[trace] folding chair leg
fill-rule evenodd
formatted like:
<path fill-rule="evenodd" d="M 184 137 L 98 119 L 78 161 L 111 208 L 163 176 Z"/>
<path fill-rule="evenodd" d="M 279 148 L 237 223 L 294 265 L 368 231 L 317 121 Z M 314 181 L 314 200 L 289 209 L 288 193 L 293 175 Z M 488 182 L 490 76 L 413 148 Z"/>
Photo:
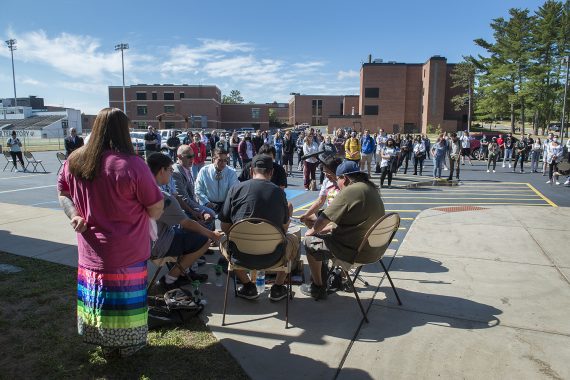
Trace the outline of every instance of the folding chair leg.
<path fill-rule="evenodd" d="M 387 269 L 383 263 L 381 259 L 380 262 L 385 273 L 389 281 L 397 299 L 399 305 L 402 305 L 402 303 L 397 292 L 392 280 L 389 274 Z"/>
<path fill-rule="evenodd" d="M 231 271 L 228 271 L 227 277 L 226 280 L 226 285 L 224 299 L 223 318 L 222 322 L 222 326 L 225 326 L 225 321 L 227 306 L 228 291 L 230 278 Z M 235 289 L 235 279 L 234 281 L 234 291 Z M 236 293 L 237 295 L 237 290 Z"/>
<path fill-rule="evenodd" d="M 369 323 L 366 313 L 362 305 L 355 286 L 349 274 L 346 270 L 342 269 L 342 270 L 346 276 L 353 290 L 354 295 L 362 313 L 365 322 Z"/>
<path fill-rule="evenodd" d="M 47 171 L 43 165 L 42 163 L 39 163 L 41 166 L 45 174 L 46 172 L 47 174 Z"/>
<path fill-rule="evenodd" d="M 354 275 L 353 282 L 356 282 L 357 279 L 362 282 L 365 286 L 369 286 L 370 284 L 362 278 L 359 274 L 363 266 L 361 264 L 356 270 Z"/>
<path fill-rule="evenodd" d="M 9 161 L 8 161 L 3 170 L 4 172 L 9 165 L 13 165 L 13 163 Z M 11 172 L 13 169 L 14 168 L 11 168 Z"/>
<path fill-rule="evenodd" d="M 289 294 L 291 282 L 291 274 L 290 271 L 288 275 L 287 286 L 287 291 L 288 293 L 286 299 L 286 304 L 285 309 L 286 307 L 285 314 L 285 320 L 286 318 L 285 325 L 285 329 L 289 328 L 288 327 L 288 320 L 289 306 L 289 302 L 290 294 Z"/>

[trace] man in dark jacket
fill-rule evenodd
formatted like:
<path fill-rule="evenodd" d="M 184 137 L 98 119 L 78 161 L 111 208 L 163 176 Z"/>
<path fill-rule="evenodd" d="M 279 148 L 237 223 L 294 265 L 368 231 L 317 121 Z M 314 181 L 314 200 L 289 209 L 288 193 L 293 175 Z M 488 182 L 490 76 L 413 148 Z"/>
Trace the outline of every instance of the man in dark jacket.
<path fill-rule="evenodd" d="M 66 137 L 64 141 L 65 148 L 67 157 L 75 150 L 79 148 L 84 145 L 84 141 L 82 137 L 78 136 L 75 128 L 71 128 L 70 132 L 70 136 Z"/>

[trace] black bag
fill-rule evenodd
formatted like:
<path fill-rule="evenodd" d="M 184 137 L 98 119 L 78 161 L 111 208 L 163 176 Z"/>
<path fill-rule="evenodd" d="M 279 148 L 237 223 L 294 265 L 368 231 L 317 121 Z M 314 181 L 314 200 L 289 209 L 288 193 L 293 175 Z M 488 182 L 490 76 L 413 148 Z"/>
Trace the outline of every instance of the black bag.
<path fill-rule="evenodd" d="M 379 174 L 377 173 L 381 173 L 381 168 L 379 163 L 376 163 L 375 172 L 375 173 Z"/>
<path fill-rule="evenodd" d="M 187 319 L 197 315 L 203 310 L 205 301 L 201 299 L 201 292 L 197 289 L 190 291 L 181 288 L 177 288 L 166 292 L 164 295 L 148 296 L 148 327 L 150 330 L 173 325 L 183 324 Z"/>

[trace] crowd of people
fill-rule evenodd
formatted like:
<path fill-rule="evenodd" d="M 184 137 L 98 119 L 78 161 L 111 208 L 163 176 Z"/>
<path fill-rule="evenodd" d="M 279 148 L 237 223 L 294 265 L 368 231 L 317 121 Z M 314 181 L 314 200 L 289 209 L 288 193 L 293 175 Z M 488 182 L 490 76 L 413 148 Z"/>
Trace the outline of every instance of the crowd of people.
<path fill-rule="evenodd" d="M 435 178 L 441 177 L 442 168 L 449 159 L 450 178 L 460 175 L 460 166 L 470 162 L 468 148 L 469 136 L 441 135 L 433 145 L 423 136 L 376 134 L 352 132 L 347 138 L 341 129 L 331 138 L 311 129 L 301 132 L 295 142 L 290 131 L 271 135 L 257 131 L 253 136 L 247 133 L 240 140 L 235 133 L 221 136 L 214 144 L 211 163 L 207 163 L 203 137 L 198 133 L 190 134 L 178 145 L 174 155 L 149 150 L 144 161 L 135 154 L 129 135 L 130 121 L 120 109 L 106 108 L 97 115 L 89 143 L 74 149 L 64 164 L 57 183 L 60 204 L 77 234 L 78 246 L 78 330 L 85 342 L 101 346 L 106 356 L 128 356 L 145 346 L 147 337 L 147 260 L 151 257 L 176 257 L 178 262 L 158 281 L 165 291 L 181 287 L 196 281 L 207 281 L 208 275 L 195 271 L 199 265 L 205 263 L 212 246 L 219 245 L 222 256 L 217 263 L 223 266 L 231 256 L 226 234 L 235 223 L 250 217 L 266 219 L 282 231 L 288 243 L 275 260 L 298 260 L 301 237 L 288 231 L 293 209 L 284 192 L 296 149 L 303 172 L 305 189 L 309 189 L 316 180 L 316 170 L 320 166 L 322 184 L 315 202 L 299 219 L 308 228 L 303 242 L 311 274 L 311 281 L 299 287 L 302 293 L 317 300 L 327 298 L 326 261 L 334 257 L 347 260 L 359 247 L 362 236 L 386 212 L 377 187 L 371 180 L 370 174 L 374 163 L 381 174 L 381 185 L 400 169 L 406 172 L 412 159 L 415 174 L 422 174 L 424 159 L 433 157 Z M 501 144 L 493 139 L 484 148 L 490 164 L 503 157 L 503 165 L 511 165 L 509 159 L 514 155 L 515 170 L 527 146 L 507 135 Z M 544 148 L 550 176 L 556 176 L 556 164 L 563 153 L 554 135 L 543 146 L 538 138 L 530 144 L 532 171 L 538 170 L 538 159 Z M 251 300 L 261 296 L 248 272 L 238 270 L 235 274 L 241 284 L 236 295 Z M 284 275 L 279 273 L 267 297 L 274 302 L 289 296 Z M 157 145 L 161 141 L 149 135 L 148 143 Z M 366 255 L 372 252 L 365 247 L 360 254 Z M 235 168 L 239 165 L 242 169 L 239 177 Z"/>

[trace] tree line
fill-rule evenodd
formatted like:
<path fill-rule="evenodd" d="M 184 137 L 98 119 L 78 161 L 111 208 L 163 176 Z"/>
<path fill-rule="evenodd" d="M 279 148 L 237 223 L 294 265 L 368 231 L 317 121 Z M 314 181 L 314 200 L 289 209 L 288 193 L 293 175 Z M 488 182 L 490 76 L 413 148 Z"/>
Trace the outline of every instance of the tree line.
<path fill-rule="evenodd" d="M 533 13 L 527 9 L 511 8 L 507 18 L 498 17 L 489 24 L 493 31 L 493 42 L 481 38 L 474 40 L 475 44 L 485 50 L 487 54 L 475 56 L 466 56 L 463 61 L 456 65 L 452 74 L 453 87 L 460 87 L 466 90 L 461 94 L 451 99 L 458 110 L 469 105 L 469 115 L 468 122 L 470 127 L 472 115 L 482 121 L 493 122 L 506 119 L 510 120 L 511 130 L 514 134 L 517 121 L 521 124 L 521 130 L 524 134 L 526 125 L 531 125 L 535 134 L 542 130 L 543 134 L 549 123 L 561 120 L 565 85 L 567 76 L 567 60 L 570 54 L 570 0 L 562 1 L 548 0 Z"/>

